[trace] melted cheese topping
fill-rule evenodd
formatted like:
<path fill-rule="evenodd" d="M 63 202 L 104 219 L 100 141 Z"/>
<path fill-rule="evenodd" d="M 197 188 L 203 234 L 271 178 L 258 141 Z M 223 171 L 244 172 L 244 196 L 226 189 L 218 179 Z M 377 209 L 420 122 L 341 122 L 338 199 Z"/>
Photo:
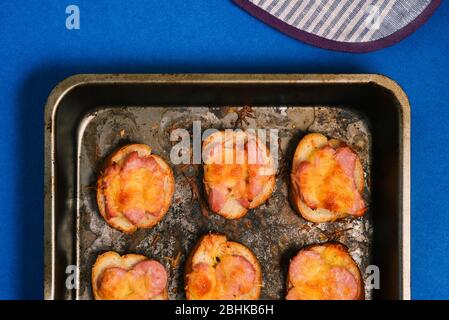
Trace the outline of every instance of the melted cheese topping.
<path fill-rule="evenodd" d="M 111 217 L 116 216 L 120 216 L 127 213 L 134 214 L 138 212 L 153 214 L 157 216 L 161 211 L 163 203 L 164 186 L 165 176 L 160 168 L 153 169 L 143 165 L 142 166 L 125 170 L 125 171 L 117 169 L 110 170 L 105 179 L 105 184 L 104 193 L 107 203 L 108 215 Z"/>
<path fill-rule="evenodd" d="M 191 294 L 197 299 L 208 299 L 212 300 L 215 296 L 214 291 L 216 287 L 216 282 L 215 269 L 212 267 L 204 263 L 200 263 L 193 266 L 193 271 L 187 277 L 187 286 L 189 289 Z"/>
<path fill-rule="evenodd" d="M 167 280 L 167 276 L 165 270 L 158 262 L 148 260 L 140 263 L 134 268 L 130 270 L 126 270 L 118 267 L 109 268 L 104 271 L 99 280 L 98 289 L 99 295 L 105 300 L 147 300 L 161 293 L 165 288 Z"/>
<path fill-rule="evenodd" d="M 305 203 L 312 209 L 323 208 L 333 212 L 342 213 L 351 213 L 354 209 L 355 203 L 358 199 L 358 191 L 356 187 L 353 174 L 348 175 L 346 169 L 335 159 L 335 150 L 329 147 L 325 147 L 312 153 L 309 160 L 301 163 L 297 172 L 299 183 L 299 188 Z"/>
<path fill-rule="evenodd" d="M 291 262 L 289 269 L 289 275 L 290 287 L 286 298 L 290 300 L 327 300 L 342 299 L 347 300 L 356 299 L 359 295 L 360 279 L 353 274 L 357 267 L 350 256 L 344 251 L 333 246 L 321 246 L 310 249 L 302 250 Z"/>
<path fill-rule="evenodd" d="M 247 203 L 246 206 L 263 191 L 264 186 L 274 174 L 273 168 L 266 162 L 260 154 L 262 151 L 258 146 L 257 149 L 259 154 L 257 163 L 248 163 L 248 148 L 246 143 L 243 149 L 237 149 L 236 145 L 229 147 L 223 141 L 222 145 L 218 143 L 212 146 L 204 168 L 205 173 L 204 180 L 210 188 L 215 188 L 219 193 L 221 198 L 219 202 L 218 208 L 223 207 L 228 198 L 239 199 L 242 204 Z M 249 161 L 255 162 L 256 158 Z"/>
<path fill-rule="evenodd" d="M 154 172 L 146 168 L 138 168 L 140 169 L 135 169 L 125 175 L 125 174 L 115 176 L 110 183 L 110 187 L 111 191 L 109 199 L 113 199 L 116 209 L 123 212 L 137 208 L 141 208 L 148 212 L 156 212 L 160 210 L 162 197 L 161 196 L 161 192 L 163 192 L 163 180 L 161 180 L 161 175 Z"/>
<path fill-rule="evenodd" d="M 253 289 L 255 282 L 255 271 L 251 263 L 242 256 L 232 255 L 224 255 L 220 260 L 215 269 L 216 271 L 216 276 L 222 288 L 221 287 L 222 296 L 231 299 L 235 299 L 244 294 L 248 293 Z"/>
<path fill-rule="evenodd" d="M 146 300 L 148 297 L 148 292 L 150 288 L 148 280 L 143 277 L 139 277 L 135 278 L 129 273 L 121 277 L 112 271 L 114 270 L 106 270 L 102 281 L 100 285 L 99 291 L 102 298 L 106 300 Z"/>
<path fill-rule="evenodd" d="M 210 234 L 203 237 L 197 245 L 189 260 L 188 265 L 190 271 L 185 275 L 187 299 L 191 300 L 253 299 L 257 298 L 260 292 L 261 280 L 261 274 L 260 267 L 257 260 L 248 248 L 236 242 L 228 241 L 224 235 Z"/>
<path fill-rule="evenodd" d="M 200 263 L 193 266 L 193 272 L 187 275 L 187 287 L 195 299 L 216 299 L 220 300 L 225 299 L 238 299 L 243 295 L 250 292 L 254 288 L 256 280 L 254 268 L 248 260 L 241 256 L 237 255 L 224 255 L 219 258 L 219 262 L 215 266 L 210 266 L 204 263 Z"/>
<path fill-rule="evenodd" d="M 246 160 L 243 164 L 237 164 L 235 160 L 237 151 L 233 149 L 224 148 L 220 150 L 221 146 L 217 145 L 214 149 L 217 150 L 213 159 L 217 163 L 212 163 L 205 165 L 205 179 L 208 183 L 213 184 L 220 184 L 225 186 L 229 188 L 233 188 L 239 181 L 246 179 L 247 175 L 248 167 Z M 226 163 L 225 161 L 225 156 L 227 160 L 228 159 L 232 159 Z M 224 150 L 223 154 L 220 152 Z"/>

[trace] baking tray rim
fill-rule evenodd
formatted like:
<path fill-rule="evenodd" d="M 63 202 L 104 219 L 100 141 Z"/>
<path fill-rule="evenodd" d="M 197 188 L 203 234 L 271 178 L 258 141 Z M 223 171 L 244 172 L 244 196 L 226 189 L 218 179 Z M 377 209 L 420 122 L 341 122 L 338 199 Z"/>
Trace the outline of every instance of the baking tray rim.
<path fill-rule="evenodd" d="M 411 295 L 410 216 L 410 144 L 411 110 L 407 95 L 397 82 L 383 75 L 377 74 L 78 74 L 69 77 L 59 83 L 50 93 L 45 106 L 44 135 L 44 247 L 44 299 L 49 300 L 55 299 L 55 213 L 55 166 L 56 114 L 61 101 L 65 95 L 78 86 L 92 84 L 194 84 L 245 84 L 249 83 L 268 84 L 365 84 L 372 83 L 391 91 L 400 104 L 400 154 L 401 172 L 400 176 L 402 212 L 400 218 L 401 233 L 400 254 L 400 266 L 402 270 L 400 291 L 402 299 L 407 300 L 411 299 Z"/>

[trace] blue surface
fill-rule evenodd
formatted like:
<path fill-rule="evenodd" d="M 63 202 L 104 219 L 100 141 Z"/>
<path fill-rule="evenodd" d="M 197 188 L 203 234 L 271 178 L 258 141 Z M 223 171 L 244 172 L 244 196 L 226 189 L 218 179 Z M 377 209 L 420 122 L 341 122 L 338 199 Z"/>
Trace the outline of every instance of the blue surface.
<path fill-rule="evenodd" d="M 332 52 L 305 45 L 279 33 L 250 16 L 228 1 L 192 0 L 151 1 L 129 0 L 17 1 L 10 0 L 0 3 L 0 150 L 0 164 L 2 171 L 0 182 L 0 298 L 42 298 L 43 272 L 43 112 L 46 98 L 55 84 L 69 76 L 77 73 L 138 72 L 293 72 L 297 73 L 322 72 L 382 73 L 398 81 L 410 97 L 412 108 L 412 296 L 418 299 L 449 299 L 449 234 L 449 212 L 447 203 L 449 191 L 449 58 L 449 4 L 446 0 L 431 20 L 413 35 L 396 46 L 378 52 L 361 55 Z M 65 7 L 70 4 L 77 4 L 81 12 L 81 30 L 70 31 L 65 28 Z"/>

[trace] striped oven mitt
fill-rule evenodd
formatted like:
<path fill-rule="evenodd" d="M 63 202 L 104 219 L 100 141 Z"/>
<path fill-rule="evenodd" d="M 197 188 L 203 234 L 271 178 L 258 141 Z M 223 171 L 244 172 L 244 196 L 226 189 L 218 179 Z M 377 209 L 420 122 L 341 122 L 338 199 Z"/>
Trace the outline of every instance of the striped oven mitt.
<path fill-rule="evenodd" d="M 352 52 L 367 52 L 377 50 L 395 44 L 413 32 L 429 18 L 441 3 L 441 0 L 232 0 L 237 4 L 254 16 L 294 38 L 316 46 L 328 49 Z"/>

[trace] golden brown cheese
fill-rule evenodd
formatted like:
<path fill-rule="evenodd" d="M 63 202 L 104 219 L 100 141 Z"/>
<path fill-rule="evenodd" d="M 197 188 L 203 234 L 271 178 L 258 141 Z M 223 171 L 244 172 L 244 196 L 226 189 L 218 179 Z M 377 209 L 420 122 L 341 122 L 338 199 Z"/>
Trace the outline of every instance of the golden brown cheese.
<path fill-rule="evenodd" d="M 134 144 L 120 148 L 107 159 L 104 170 L 97 181 L 97 201 L 100 213 L 110 225 L 122 231 L 130 233 L 135 231 L 139 228 L 150 228 L 160 221 L 168 210 L 171 203 L 174 190 L 174 178 L 170 167 L 160 157 L 151 154 L 151 148 L 145 145 Z"/>
<path fill-rule="evenodd" d="M 141 209 L 146 212 L 156 214 L 161 210 L 163 199 L 160 195 L 164 192 L 163 185 L 163 176 L 161 171 L 153 171 L 147 168 L 143 167 L 134 169 L 126 174 L 121 174 L 117 172 L 107 179 L 107 184 L 104 191 L 107 199 L 109 208 L 120 214 L 121 213 L 136 209 Z"/>
<path fill-rule="evenodd" d="M 167 290 L 168 276 L 166 270 L 159 262 L 149 259 L 142 255 L 130 254 L 122 256 L 114 252 L 110 251 L 103 254 L 98 257 L 92 269 L 92 285 L 95 299 L 106 300 L 142 300 L 167 299 Z"/>
<path fill-rule="evenodd" d="M 203 237 L 189 257 L 186 267 L 186 295 L 188 300 L 220 300 L 227 299 L 231 300 L 244 299 L 257 299 L 260 293 L 261 279 L 261 272 L 259 263 L 252 252 L 247 248 L 240 244 L 231 241 L 227 241 L 225 236 L 212 234 Z"/>
<path fill-rule="evenodd" d="M 246 213 L 248 209 L 256 207 L 265 201 L 271 194 L 274 187 L 274 169 L 271 156 L 266 154 L 266 147 L 261 145 L 255 137 L 249 136 L 244 133 L 236 134 L 227 140 L 225 140 L 225 133 L 219 132 L 210 137 L 203 147 L 205 155 L 204 176 L 205 189 L 208 196 L 208 200 L 211 210 L 228 218 L 237 218 Z M 238 136 L 242 140 L 241 144 L 236 142 Z M 233 140 L 233 144 L 228 142 Z"/>
<path fill-rule="evenodd" d="M 216 282 L 216 278 L 215 271 L 214 267 L 208 265 L 203 263 L 199 263 L 192 266 L 192 272 L 187 275 L 187 287 L 189 290 L 192 299 L 214 299 L 215 295 L 216 295 L 214 291 L 217 287 Z"/>
<path fill-rule="evenodd" d="M 299 189 L 304 202 L 312 209 L 322 208 L 333 212 L 360 215 L 365 211 L 365 206 L 362 198 L 357 188 L 354 176 L 354 164 L 355 158 L 347 160 L 345 159 L 341 160 L 337 155 L 352 152 L 345 149 L 340 148 L 334 149 L 328 146 L 312 152 L 308 160 L 301 163 L 295 175 L 296 181 L 299 185 Z"/>
<path fill-rule="evenodd" d="M 303 249 L 291 261 L 288 272 L 288 291 L 286 299 L 291 300 L 356 300 L 364 298 L 364 287 L 360 272 L 356 264 L 343 245 L 330 243 L 331 244 L 318 245 Z"/>

